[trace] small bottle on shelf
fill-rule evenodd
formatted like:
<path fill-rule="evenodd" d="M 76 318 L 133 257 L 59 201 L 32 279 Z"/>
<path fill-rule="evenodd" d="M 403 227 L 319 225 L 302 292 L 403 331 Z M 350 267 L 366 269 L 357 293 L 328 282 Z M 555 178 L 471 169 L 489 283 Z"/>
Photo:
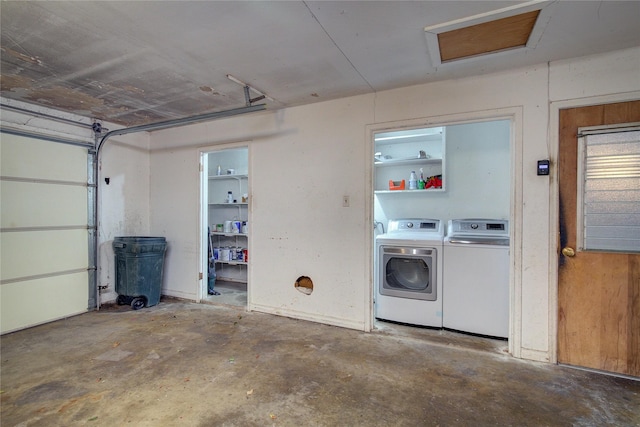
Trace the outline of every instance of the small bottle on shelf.
<path fill-rule="evenodd" d="M 420 168 L 420 178 L 418 182 L 418 189 L 425 189 L 425 185 L 426 183 L 424 179 L 423 172 L 423 168 Z"/>
<path fill-rule="evenodd" d="M 416 171 L 411 171 L 410 177 L 409 180 L 409 190 L 413 190 L 417 189 L 417 178 L 415 172 Z"/>
<path fill-rule="evenodd" d="M 227 198 L 226 202 L 229 203 L 233 203 L 233 195 L 232 191 L 228 191 Z"/>

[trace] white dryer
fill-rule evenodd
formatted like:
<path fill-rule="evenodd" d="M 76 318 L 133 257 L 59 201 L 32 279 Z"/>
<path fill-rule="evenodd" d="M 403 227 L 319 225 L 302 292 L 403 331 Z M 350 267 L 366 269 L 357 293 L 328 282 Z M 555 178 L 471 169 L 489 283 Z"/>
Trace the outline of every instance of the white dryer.
<path fill-rule="evenodd" d="M 448 221 L 447 236 L 444 240 L 444 268 L 443 327 L 455 330 L 494 337 L 507 338 L 509 331 L 509 225 L 507 220 L 481 219 L 460 219 Z"/>
<path fill-rule="evenodd" d="M 388 233 L 376 237 L 375 287 L 375 316 L 379 319 L 423 326 L 442 328 L 442 274 L 444 226 L 439 219 L 420 219 L 410 218 L 390 220 Z"/>

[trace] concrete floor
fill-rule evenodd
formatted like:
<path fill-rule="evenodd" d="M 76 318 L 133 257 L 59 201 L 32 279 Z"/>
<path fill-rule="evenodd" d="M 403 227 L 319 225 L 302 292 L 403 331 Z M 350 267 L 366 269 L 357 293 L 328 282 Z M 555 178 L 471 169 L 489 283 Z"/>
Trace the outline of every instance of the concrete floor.
<path fill-rule="evenodd" d="M 114 306 L 1 337 L 1 426 L 13 426 L 361 426 L 640 426 L 640 382 L 553 365 L 517 360 L 505 354 L 506 343 L 447 332 L 380 323 L 377 332 L 367 333 L 258 313 L 248 313 L 237 308 L 191 303 L 167 299 L 157 306 L 136 311 L 124 306 Z"/>
<path fill-rule="evenodd" d="M 220 295 L 208 295 L 203 299 L 202 303 L 213 304 L 227 305 L 229 306 L 247 308 L 247 284 L 245 283 L 223 281 L 217 280 L 214 289 Z"/>

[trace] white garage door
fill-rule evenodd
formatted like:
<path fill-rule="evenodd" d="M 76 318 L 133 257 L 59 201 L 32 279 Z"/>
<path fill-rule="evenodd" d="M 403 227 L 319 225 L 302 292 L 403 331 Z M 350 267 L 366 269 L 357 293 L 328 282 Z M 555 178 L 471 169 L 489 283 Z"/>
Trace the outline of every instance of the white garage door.
<path fill-rule="evenodd" d="M 64 144 L 33 138 L 2 133 L 0 137 L 0 196 L 1 218 L 0 241 L 0 316 L 2 333 L 16 330 L 87 311 L 89 304 L 89 280 L 88 179 L 88 151 L 86 147 Z"/>

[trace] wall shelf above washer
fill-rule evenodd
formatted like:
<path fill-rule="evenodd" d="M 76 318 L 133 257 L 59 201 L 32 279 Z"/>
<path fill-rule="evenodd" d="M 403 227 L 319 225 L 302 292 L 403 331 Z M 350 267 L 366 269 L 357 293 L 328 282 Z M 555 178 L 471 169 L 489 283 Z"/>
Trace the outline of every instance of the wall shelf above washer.
<path fill-rule="evenodd" d="M 446 190 L 442 188 L 436 188 L 434 189 L 428 189 L 406 190 L 378 190 L 374 191 L 374 194 L 378 195 L 385 194 L 394 194 L 398 193 L 405 194 L 409 193 L 413 194 L 434 193 L 439 192 L 443 192 Z"/>
<path fill-rule="evenodd" d="M 373 163 L 377 167 L 386 167 L 404 165 L 438 165 L 442 163 L 442 158 L 416 158 L 414 159 L 398 159 L 396 160 L 392 159 L 381 162 L 377 161 Z"/>
<path fill-rule="evenodd" d="M 219 180 L 238 179 L 247 179 L 249 175 L 243 174 L 236 174 L 230 175 L 232 174 L 229 174 L 225 175 L 214 175 L 207 177 L 211 180 Z"/>

